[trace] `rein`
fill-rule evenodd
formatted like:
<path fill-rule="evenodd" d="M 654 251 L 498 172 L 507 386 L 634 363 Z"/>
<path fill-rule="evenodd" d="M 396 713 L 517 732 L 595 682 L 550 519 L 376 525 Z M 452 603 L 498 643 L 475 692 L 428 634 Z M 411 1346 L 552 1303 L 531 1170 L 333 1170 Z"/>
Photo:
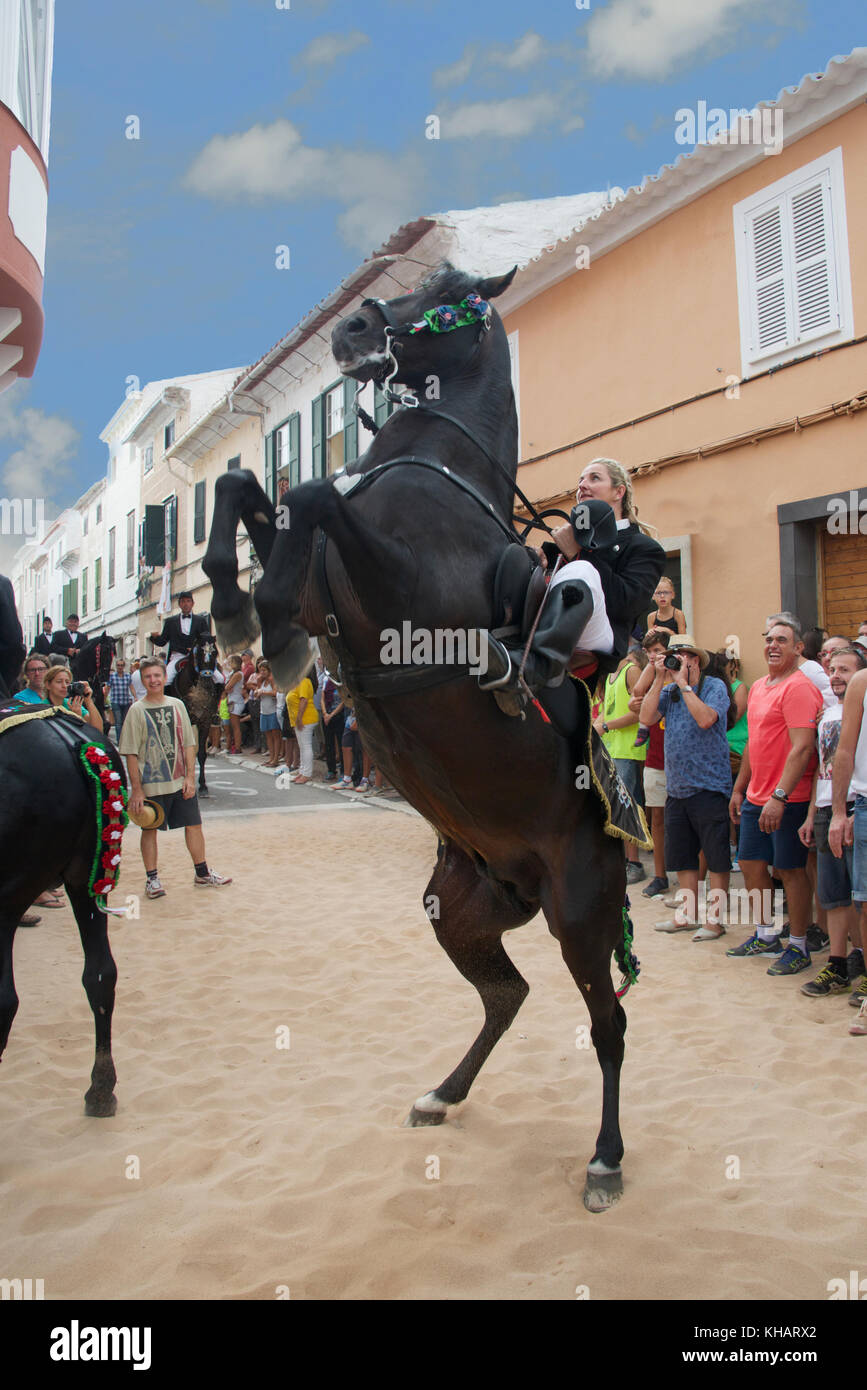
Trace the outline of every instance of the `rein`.
<path fill-rule="evenodd" d="M 353 694 L 368 698 L 379 698 L 430 688 L 468 675 L 471 667 L 465 663 L 459 665 L 427 664 L 420 666 L 359 667 L 353 664 L 352 654 L 345 644 L 334 598 L 327 576 L 326 553 L 328 536 L 320 529 L 316 560 L 316 574 L 325 611 L 325 625 L 338 657 L 343 677 Z M 413 456 L 404 456 L 382 462 L 367 473 L 351 475 L 344 473 L 335 475 L 334 486 L 345 497 L 356 495 L 393 468 L 399 466 L 415 466 L 431 470 L 464 492 L 495 522 L 510 543 L 516 540 L 516 534 L 499 516 L 491 503 L 471 484 L 438 462 Z"/>

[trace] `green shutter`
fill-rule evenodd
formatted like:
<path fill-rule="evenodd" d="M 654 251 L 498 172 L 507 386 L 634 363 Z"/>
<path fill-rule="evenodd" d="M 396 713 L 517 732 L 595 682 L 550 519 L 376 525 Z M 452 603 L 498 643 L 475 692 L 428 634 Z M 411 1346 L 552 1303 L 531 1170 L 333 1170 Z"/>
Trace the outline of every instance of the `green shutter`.
<path fill-rule="evenodd" d="M 101 606 L 101 589 L 102 561 L 100 557 L 96 557 L 94 563 L 94 611 L 98 612 Z"/>
<path fill-rule="evenodd" d="M 86 618 L 88 609 L 87 600 L 87 592 L 88 570 L 86 566 L 81 573 L 81 617 Z"/>
<path fill-rule="evenodd" d="M 349 378 L 345 378 L 343 384 L 344 424 L 344 463 L 348 464 L 358 458 L 358 424 L 355 403 L 357 383 Z"/>
<path fill-rule="evenodd" d="M 151 567 L 165 565 L 165 508 L 160 505 L 146 505 L 143 526 L 143 557 L 145 565 Z"/>
<path fill-rule="evenodd" d="M 65 623 L 70 614 L 76 613 L 78 609 L 78 583 L 77 579 L 72 579 L 63 585 L 62 596 L 63 621 Z"/>
<path fill-rule="evenodd" d="M 321 479 L 324 475 L 324 419 L 325 397 L 323 393 L 312 401 L 312 477 Z"/>
<path fill-rule="evenodd" d="M 206 481 L 202 480 L 195 484 L 194 493 L 194 543 L 199 544 L 205 540 L 206 524 Z"/>
<path fill-rule="evenodd" d="M 386 399 L 379 385 L 375 383 L 374 390 L 374 422 L 379 428 L 389 416 L 389 403 Z"/>
<path fill-rule="evenodd" d="M 299 486 L 300 480 L 300 415 L 296 412 L 290 418 L 288 424 L 288 479 L 291 487 Z"/>

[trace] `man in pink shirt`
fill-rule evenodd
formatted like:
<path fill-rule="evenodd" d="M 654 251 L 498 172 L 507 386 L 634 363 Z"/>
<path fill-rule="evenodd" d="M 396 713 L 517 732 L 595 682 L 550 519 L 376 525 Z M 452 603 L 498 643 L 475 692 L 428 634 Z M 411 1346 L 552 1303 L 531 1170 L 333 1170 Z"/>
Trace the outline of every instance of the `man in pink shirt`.
<path fill-rule="evenodd" d="M 769 675 L 753 683 L 748 702 L 748 740 L 730 802 L 732 819 L 740 823 L 738 858 L 752 904 L 762 904 L 754 936 L 726 953 L 730 956 L 772 956 L 769 975 L 794 975 L 812 965 L 806 938 L 812 894 L 806 871 L 807 849 L 797 833 L 809 810 L 813 772 L 817 764 L 816 727 L 824 705 L 819 691 L 797 668 L 803 648 L 800 629 L 794 621 L 774 620 L 765 635 L 765 654 Z M 767 868 L 772 863 L 783 880 L 789 912 L 790 934 L 788 949 L 782 951 L 779 928 L 773 924 L 773 885 Z"/>

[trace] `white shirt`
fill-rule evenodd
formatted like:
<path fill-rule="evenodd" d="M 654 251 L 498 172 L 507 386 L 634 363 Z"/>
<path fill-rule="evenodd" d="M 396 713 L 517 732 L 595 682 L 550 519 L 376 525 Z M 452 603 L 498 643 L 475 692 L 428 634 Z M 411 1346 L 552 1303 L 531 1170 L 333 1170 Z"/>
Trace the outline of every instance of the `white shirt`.
<path fill-rule="evenodd" d="M 185 636 L 189 636 L 191 628 L 192 615 L 188 616 L 182 616 L 180 618 L 180 627 L 181 633 Z"/>
<path fill-rule="evenodd" d="M 839 703 L 833 692 L 829 678 L 820 664 L 812 660 L 805 660 L 798 668 L 814 685 L 819 691 L 822 696 L 825 710 L 831 709 Z"/>

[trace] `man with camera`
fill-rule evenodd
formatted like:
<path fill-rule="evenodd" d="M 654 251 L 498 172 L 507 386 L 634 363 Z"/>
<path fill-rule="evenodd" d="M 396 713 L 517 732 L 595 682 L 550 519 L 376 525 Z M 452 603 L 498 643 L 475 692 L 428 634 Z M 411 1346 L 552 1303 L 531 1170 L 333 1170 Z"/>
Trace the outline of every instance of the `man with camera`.
<path fill-rule="evenodd" d="M 650 649 L 649 659 L 654 668 L 653 683 L 641 703 L 640 722 L 650 727 L 665 718 L 664 760 L 667 791 L 664 820 L 666 870 L 677 872 L 683 904 L 675 918 L 658 923 L 655 930 L 668 931 L 693 930 L 693 941 L 715 940 L 725 932 L 720 910 L 729 893 L 730 859 L 728 824 L 731 774 L 726 728 L 730 700 L 723 681 L 702 675 L 710 658 L 685 632 L 670 641 L 668 651 Z M 708 866 L 711 890 L 706 925 L 698 924 L 698 875 L 700 850 L 704 852 Z M 665 685 L 666 672 L 674 677 Z"/>

